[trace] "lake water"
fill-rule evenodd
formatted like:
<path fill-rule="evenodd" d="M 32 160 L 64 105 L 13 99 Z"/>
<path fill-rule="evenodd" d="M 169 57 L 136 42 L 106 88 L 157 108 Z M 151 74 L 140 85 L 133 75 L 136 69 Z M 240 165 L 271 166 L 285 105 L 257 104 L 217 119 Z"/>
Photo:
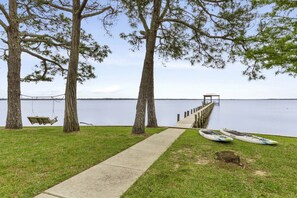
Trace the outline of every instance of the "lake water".
<path fill-rule="evenodd" d="M 223 128 L 235 129 L 241 131 L 260 133 L 267 134 L 271 134 L 297 137 L 297 100 L 221 100 L 221 104 L 214 108 L 209 119 L 208 128 L 218 129 Z"/>
<path fill-rule="evenodd" d="M 290 136 L 297 136 L 297 100 L 221 100 L 220 105 L 216 105 L 212 111 L 208 125 L 208 128 L 216 129 L 227 128 L 250 132 Z M 133 125 L 137 100 L 78 100 L 78 109 L 79 121 L 89 123 L 96 125 Z M 23 122 L 24 126 L 31 126 L 26 116 L 47 116 L 51 118 L 58 116 L 58 121 L 55 125 L 63 125 L 64 104 L 63 100 L 54 101 L 50 100 L 22 100 L 22 108 Z M 176 124 L 177 114 L 179 114 L 183 117 L 184 112 L 201 105 L 202 100 L 156 100 L 156 112 L 159 126 L 173 126 Z M 6 117 L 6 100 L 0 100 L 0 126 L 4 126 Z"/>

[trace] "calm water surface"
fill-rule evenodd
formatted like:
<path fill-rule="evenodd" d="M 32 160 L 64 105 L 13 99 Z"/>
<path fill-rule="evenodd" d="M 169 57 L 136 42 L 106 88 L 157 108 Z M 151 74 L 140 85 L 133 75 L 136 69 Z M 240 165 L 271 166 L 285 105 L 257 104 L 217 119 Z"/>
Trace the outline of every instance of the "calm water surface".
<path fill-rule="evenodd" d="M 216 105 L 212 112 L 208 125 L 208 128 L 218 129 L 219 128 L 227 128 L 234 129 L 242 131 L 259 133 L 280 135 L 293 136 L 297 137 L 297 100 L 221 100 L 221 104 L 218 106 Z"/>
<path fill-rule="evenodd" d="M 221 128 L 227 128 L 250 132 L 291 136 L 297 137 L 297 100 L 221 100 L 221 104 L 215 106 L 210 117 L 208 128 L 218 129 Z M 80 122 L 90 123 L 96 125 L 133 125 L 136 105 L 136 100 L 78 100 L 78 112 Z M 22 100 L 22 105 L 23 123 L 26 127 L 31 125 L 27 119 L 27 116 L 47 116 L 52 118 L 58 116 L 58 121 L 55 125 L 63 125 L 64 101 L 38 100 Z M 202 100 L 156 100 L 156 107 L 158 123 L 161 126 L 173 126 L 176 124 L 177 114 L 179 114 L 183 117 L 184 112 L 201 105 Z M 4 126 L 6 117 L 6 101 L 0 100 L 0 126 Z M 53 102 L 54 104 L 54 112 L 53 109 Z"/>
<path fill-rule="evenodd" d="M 91 123 L 95 125 L 133 125 L 136 111 L 136 100 L 78 100 L 78 111 L 79 121 L 82 122 Z M 31 125 L 26 116 L 44 116 L 53 117 L 58 116 L 58 121 L 55 125 L 63 125 L 64 104 L 64 100 L 56 101 L 54 103 L 54 113 L 53 110 L 53 100 L 22 100 L 22 108 L 23 124 L 27 126 Z M 183 114 L 183 112 L 201 105 L 202 100 L 156 100 L 156 112 L 159 126 L 171 126 L 176 124 L 177 114 Z M 0 114 L 0 126 L 4 126 L 6 117 L 6 101 L 1 100 L 0 103 L 1 116 Z"/>

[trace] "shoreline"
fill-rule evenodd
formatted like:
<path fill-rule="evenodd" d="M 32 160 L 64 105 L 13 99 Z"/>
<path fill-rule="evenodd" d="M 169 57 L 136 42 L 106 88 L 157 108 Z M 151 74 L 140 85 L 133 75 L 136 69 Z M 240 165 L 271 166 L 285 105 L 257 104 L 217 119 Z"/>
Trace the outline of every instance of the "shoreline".
<path fill-rule="evenodd" d="M 253 132 L 243 132 L 253 135 L 260 136 L 264 135 L 265 136 L 286 137 L 284 138 L 297 138 L 297 134 L 296 136 L 287 135 L 277 134 L 257 133 Z M 128 127 L 132 127 L 132 125 L 91 125 L 93 126 L 85 125 L 80 125 L 80 127 L 106 127 L 111 128 Z M 185 128 L 173 126 L 159 126 L 156 128 L 162 128 L 166 129 L 170 128 L 175 129 L 188 129 L 197 130 L 197 131 L 201 128 Z M 23 126 L 23 128 L 28 128 L 43 127 L 47 128 L 48 127 L 61 127 L 64 125 L 52 125 L 48 126 L 44 125 L 36 125 L 32 126 L 26 125 L 27 126 Z M 0 129 L 4 129 L 5 126 L 0 126 Z M 219 129 L 210 129 L 213 130 L 219 131 Z"/>
<path fill-rule="evenodd" d="M 76 100 L 137 100 L 137 98 L 79 98 Z M 297 100 L 297 98 L 275 98 L 257 99 L 222 99 L 222 98 L 219 100 Z M 203 98 L 157 98 L 154 100 L 203 100 Z M 21 98 L 21 100 L 64 100 L 66 99 L 56 98 L 52 99 L 48 98 L 44 99 L 45 98 L 37 98 L 33 99 L 29 98 Z M 0 101 L 5 101 L 8 99 L 6 98 L 0 98 Z"/>

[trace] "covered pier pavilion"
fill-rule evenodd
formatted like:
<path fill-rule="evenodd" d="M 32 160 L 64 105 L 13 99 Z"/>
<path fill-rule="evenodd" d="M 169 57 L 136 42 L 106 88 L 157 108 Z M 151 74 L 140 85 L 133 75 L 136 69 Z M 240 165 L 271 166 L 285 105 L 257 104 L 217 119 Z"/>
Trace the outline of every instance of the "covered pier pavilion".
<path fill-rule="evenodd" d="M 219 94 L 211 93 L 207 93 L 209 94 L 204 94 L 203 97 L 203 104 L 206 104 L 208 99 L 211 100 L 208 102 L 213 102 L 213 97 L 216 97 L 217 99 L 217 104 L 220 104 L 220 95 Z"/>

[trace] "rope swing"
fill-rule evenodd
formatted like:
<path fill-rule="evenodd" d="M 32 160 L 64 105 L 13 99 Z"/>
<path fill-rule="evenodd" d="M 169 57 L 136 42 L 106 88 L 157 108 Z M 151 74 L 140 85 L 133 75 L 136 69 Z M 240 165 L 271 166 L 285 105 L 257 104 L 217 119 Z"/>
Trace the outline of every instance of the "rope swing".
<path fill-rule="evenodd" d="M 26 98 L 28 98 L 32 100 L 32 106 L 31 111 L 32 109 L 32 115 L 27 117 L 31 124 L 47 125 L 48 124 L 52 125 L 58 121 L 58 116 L 55 116 L 55 101 L 59 99 L 59 100 L 63 100 L 64 99 L 59 97 L 63 96 L 63 98 L 65 94 L 59 94 L 61 95 L 49 96 L 38 96 L 20 95 Z M 35 117 L 34 110 L 34 100 L 38 100 L 36 99 L 45 99 L 52 100 L 52 120 L 50 117 L 36 116 Z"/>

